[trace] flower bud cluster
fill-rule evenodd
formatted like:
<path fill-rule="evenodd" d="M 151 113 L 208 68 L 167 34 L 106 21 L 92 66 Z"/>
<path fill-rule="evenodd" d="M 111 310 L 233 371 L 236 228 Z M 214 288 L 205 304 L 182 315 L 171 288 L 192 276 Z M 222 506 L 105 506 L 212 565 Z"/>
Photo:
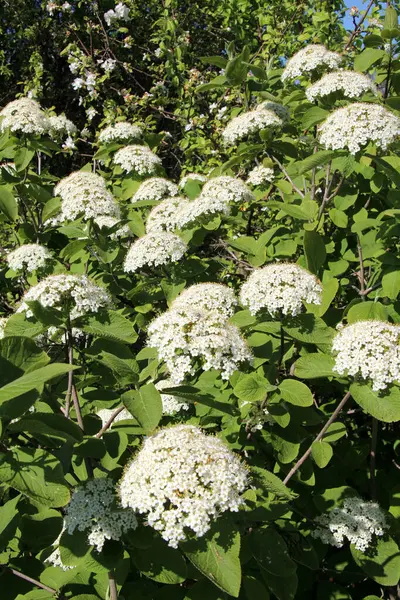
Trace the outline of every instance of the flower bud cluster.
<path fill-rule="evenodd" d="M 29 98 L 21 98 L 8 103 L 0 112 L 0 130 L 3 131 L 8 128 L 13 132 L 42 135 L 48 132 L 49 124 L 47 117 L 37 102 Z"/>
<path fill-rule="evenodd" d="M 114 156 L 114 163 L 120 166 L 126 173 L 135 172 L 140 175 L 150 175 L 154 173 L 161 164 L 161 159 L 151 151 L 149 147 L 142 145 L 128 145 L 118 150 Z"/>
<path fill-rule="evenodd" d="M 173 231 L 179 227 L 180 223 L 179 215 L 180 211 L 185 209 L 189 204 L 189 202 L 186 198 L 179 196 L 175 196 L 164 200 L 159 204 L 153 207 L 147 218 L 146 225 L 146 233 L 168 231 Z"/>
<path fill-rule="evenodd" d="M 137 239 L 130 247 L 124 261 L 123 268 L 125 272 L 134 272 L 144 267 L 155 267 L 180 260 L 187 250 L 187 245 L 182 238 L 168 231 L 156 231 L 147 234 Z"/>
<path fill-rule="evenodd" d="M 101 215 L 93 220 L 100 229 L 104 228 L 107 229 L 113 228 L 118 222 L 119 224 L 119 219 L 111 216 Z M 112 233 L 108 234 L 109 238 L 114 241 L 121 238 L 132 237 L 132 232 L 127 224 L 125 224 Z"/>
<path fill-rule="evenodd" d="M 222 135 L 223 140 L 226 145 L 234 145 L 239 141 L 264 129 L 271 128 L 275 129 L 282 126 L 282 121 L 273 110 L 262 109 L 264 110 L 253 110 L 243 113 L 236 117 L 235 117 L 229 122 Z"/>
<path fill-rule="evenodd" d="M 332 344 L 332 351 L 335 356 L 335 363 L 334 370 L 338 373 L 354 377 L 359 376 L 366 380 L 370 380 L 374 391 L 384 390 L 391 383 L 400 381 L 400 326 L 385 322 L 373 320 L 369 321 L 359 321 L 343 327 L 336 335 Z"/>
<path fill-rule="evenodd" d="M 306 89 L 306 97 L 311 102 L 335 92 L 341 92 L 345 98 L 357 98 L 370 91 L 377 96 L 377 89 L 371 78 L 363 74 L 352 71 L 347 71 L 343 70 L 325 74 L 321 79 Z"/>
<path fill-rule="evenodd" d="M 272 317 L 280 314 L 294 316 L 301 312 L 304 303 L 321 304 L 322 287 L 315 276 L 296 264 L 286 263 L 275 263 L 254 271 L 242 286 L 240 294 L 241 303 L 248 308 L 253 315 L 265 308 Z"/>
<path fill-rule="evenodd" d="M 38 244 L 24 244 L 7 254 L 6 258 L 9 268 L 15 271 L 22 271 L 26 270 L 28 273 L 45 268 L 46 264 L 52 259 L 52 255 L 46 247 Z"/>
<path fill-rule="evenodd" d="M 207 181 L 207 177 L 204 175 L 196 173 L 189 173 L 182 177 L 179 183 L 179 188 L 183 189 L 188 181 L 192 180 L 200 184 L 204 183 Z"/>
<path fill-rule="evenodd" d="M 88 543 L 96 548 L 100 553 L 106 540 L 120 540 L 123 534 L 137 527 L 137 520 L 133 511 L 119 508 L 115 491 L 114 482 L 107 478 L 90 480 L 76 489 L 67 508 L 64 524 L 67 532 L 72 535 L 75 530 L 82 531 L 88 530 Z"/>
<path fill-rule="evenodd" d="M 98 312 L 100 309 L 110 307 L 112 303 L 111 298 L 105 289 L 97 285 L 85 276 L 81 275 L 61 274 L 49 276 L 27 291 L 23 297 L 22 302 L 16 312 L 26 312 L 27 317 L 33 316 L 33 313 L 26 302 L 33 301 L 37 301 L 44 307 L 50 307 L 61 311 L 66 310 L 69 312 L 71 320 L 86 314 Z"/>
<path fill-rule="evenodd" d="M 182 291 L 173 302 L 171 308 L 175 309 L 180 308 L 184 309 L 192 307 L 210 312 L 216 319 L 227 320 L 233 315 L 234 309 L 238 302 L 232 289 L 222 284 L 214 283 L 199 283 L 191 286 Z"/>
<path fill-rule="evenodd" d="M 244 503 L 241 494 L 249 484 L 247 470 L 238 457 L 219 438 L 204 434 L 199 428 L 188 425 L 177 425 L 172 427 L 165 428 L 146 438 L 141 449 L 128 466 L 120 482 L 119 491 L 122 505 L 147 516 L 148 524 L 159 532 L 172 548 L 177 548 L 179 543 L 187 538 L 187 531 L 191 530 L 197 537 L 201 537 L 209 530 L 213 520 L 226 511 L 237 511 Z"/>
<path fill-rule="evenodd" d="M 378 504 L 355 497 L 344 499 L 343 507 L 336 507 L 327 513 L 320 516 L 315 519 L 319 526 L 311 531 L 311 535 L 315 538 L 319 538 L 324 543 L 338 547 L 342 547 L 346 539 L 358 549 L 362 552 L 366 551 L 372 543 L 374 535 L 378 536 L 382 536 L 388 527 L 385 516 Z"/>
<path fill-rule="evenodd" d="M 274 169 L 260 165 L 250 171 L 247 178 L 246 183 L 255 186 L 263 185 L 263 184 L 272 182 L 274 178 Z"/>
<path fill-rule="evenodd" d="M 281 78 L 283 82 L 289 79 L 296 79 L 304 75 L 308 76 L 316 72 L 331 70 L 337 69 L 342 61 L 342 57 L 338 53 L 329 51 L 322 45 L 316 45 L 312 44 L 303 48 L 288 60 Z"/>
<path fill-rule="evenodd" d="M 172 182 L 162 177 L 154 177 L 144 180 L 132 198 L 132 203 L 140 201 L 154 201 L 162 200 L 163 198 L 175 196 L 178 194 L 178 186 Z"/>
<path fill-rule="evenodd" d="M 141 126 L 124 121 L 118 122 L 105 128 L 100 132 L 99 137 L 99 141 L 104 144 L 108 144 L 114 142 L 119 142 L 123 141 L 127 142 L 133 140 L 140 139 L 143 134 L 143 130 Z"/>

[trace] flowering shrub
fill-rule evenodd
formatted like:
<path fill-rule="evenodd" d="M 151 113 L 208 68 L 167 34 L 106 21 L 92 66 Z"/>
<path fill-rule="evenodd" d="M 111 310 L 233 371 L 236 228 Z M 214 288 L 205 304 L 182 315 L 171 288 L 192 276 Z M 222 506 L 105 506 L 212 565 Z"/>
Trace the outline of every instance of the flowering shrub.
<path fill-rule="evenodd" d="M 340 22 L 341 3 L 272 3 L 267 11 L 263 2 L 183 4 L 176 1 L 129 3 L 46 2 L 26 14 L 41 14 L 43 34 L 49 33 L 47 64 L 41 70 L 36 53 L 28 54 L 36 23 L 20 40 L 21 29 L 11 17 L 5 37 L 6 60 L 0 52 L 0 65 L 11 85 L 15 78 L 5 68 L 13 56 L 17 73 L 36 73 L 24 81 L 24 95 L 4 97 L 0 111 L 0 490 L 0 529 L 2 590 L 5 600 L 95 600 L 232 598 L 391 600 L 398 594 L 400 568 L 398 424 L 400 420 L 399 115 L 398 17 L 394 7 L 349 10 L 355 28 L 346 32 Z M 17 48 L 24 39 L 25 67 L 9 38 L 13 31 Z M 65 105 L 56 89 L 58 82 L 65 82 Z"/>

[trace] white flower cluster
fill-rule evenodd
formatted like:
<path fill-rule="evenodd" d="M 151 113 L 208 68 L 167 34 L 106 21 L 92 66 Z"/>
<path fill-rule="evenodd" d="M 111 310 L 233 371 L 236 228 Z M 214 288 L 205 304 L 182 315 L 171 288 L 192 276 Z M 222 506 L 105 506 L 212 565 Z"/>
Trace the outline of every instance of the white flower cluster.
<path fill-rule="evenodd" d="M 249 173 L 247 178 L 246 183 L 251 185 L 256 186 L 272 182 L 274 178 L 274 171 L 272 168 L 263 166 L 264 165 L 259 165 L 252 169 Z"/>
<path fill-rule="evenodd" d="M 113 125 L 107 127 L 100 132 L 99 137 L 99 141 L 104 144 L 108 144 L 112 142 L 121 141 L 128 141 L 140 138 L 143 133 L 143 129 L 138 125 L 132 124 L 128 122 L 124 121 L 122 122 L 118 122 Z"/>
<path fill-rule="evenodd" d="M 202 191 L 202 195 L 211 198 L 215 197 L 222 200 L 226 203 L 234 202 L 240 204 L 246 202 L 251 202 L 255 200 L 255 197 L 251 191 L 242 180 L 231 176 L 219 176 L 209 180 L 204 186 Z"/>
<path fill-rule="evenodd" d="M 8 319 L 9 318 L 4 317 L 0 317 L 0 339 L 3 339 L 5 335 L 4 332 Z"/>
<path fill-rule="evenodd" d="M 216 283 L 199 283 L 191 286 L 181 292 L 172 304 L 172 309 L 183 309 L 192 307 L 198 309 L 205 310 L 213 314 L 214 318 L 224 321 L 228 320 L 233 314 L 234 308 L 237 304 L 237 300 L 233 290 L 225 285 Z"/>
<path fill-rule="evenodd" d="M 302 49 L 287 61 L 286 65 L 281 78 L 283 82 L 288 79 L 296 79 L 303 75 L 309 75 L 317 71 L 334 70 L 338 68 L 343 58 L 338 53 L 329 51 L 322 45 L 315 45 L 311 44 Z"/>
<path fill-rule="evenodd" d="M 166 394 L 162 393 L 163 389 L 175 386 L 175 383 L 169 379 L 165 379 L 160 381 L 155 384 L 156 389 L 160 391 L 161 398 L 162 402 L 162 409 L 163 415 L 169 416 L 173 416 L 178 412 L 182 410 L 188 411 L 191 406 L 180 398 L 170 394 Z"/>
<path fill-rule="evenodd" d="M 282 121 L 273 110 L 262 109 L 264 110 L 254 110 L 246 112 L 234 118 L 229 122 L 222 135 L 223 140 L 226 145 L 233 145 L 240 140 L 241 140 L 264 129 L 282 127 Z"/>
<path fill-rule="evenodd" d="M 120 494 L 122 506 L 130 508 L 142 514 L 146 514 L 149 525 L 159 532 L 172 548 L 177 548 L 179 543 L 187 538 L 186 528 L 192 530 L 197 537 L 203 536 L 210 528 L 212 521 L 225 511 L 238 511 L 244 501 L 241 496 L 248 484 L 247 470 L 238 457 L 219 438 L 204 434 L 199 428 L 188 425 L 178 425 L 162 429 L 145 440 L 141 449 L 128 466 L 120 482 Z"/>
<path fill-rule="evenodd" d="M 108 26 L 111 26 L 114 22 L 119 20 L 128 21 L 129 19 L 129 8 L 124 4 L 120 2 L 115 6 L 115 10 L 111 9 L 104 13 L 104 19 Z"/>
<path fill-rule="evenodd" d="M 371 142 L 375 143 L 379 147 L 386 150 L 389 145 L 397 139 L 400 134 L 400 119 L 384 107 L 377 104 L 363 103 L 354 103 L 336 110 L 322 123 L 319 129 L 320 133 L 320 140 L 326 149 L 347 149 L 354 155 L 364 146 Z"/>
<path fill-rule="evenodd" d="M 21 271 L 25 270 L 29 273 L 44 268 L 47 262 L 52 259 L 52 255 L 46 247 L 38 244 L 25 244 L 8 253 L 6 258 L 9 268 L 15 271 Z"/>
<path fill-rule="evenodd" d="M 127 173 L 134 171 L 140 175 L 146 175 L 153 174 L 161 164 L 161 159 L 151 151 L 149 147 L 141 145 L 128 145 L 118 150 L 114 156 L 114 162 L 120 166 Z"/>
<path fill-rule="evenodd" d="M 213 369 L 221 370 L 223 379 L 228 379 L 233 372 L 238 369 L 240 364 L 246 361 L 251 361 L 252 355 L 240 333 L 237 327 L 224 320 L 221 314 L 216 317 L 215 313 L 195 307 L 188 306 L 183 308 L 171 308 L 151 322 L 148 329 L 148 347 L 157 348 L 159 359 L 164 361 L 171 375 L 171 380 L 177 383 L 182 382 L 187 375 L 193 375 L 199 366 L 205 371 Z"/>
<path fill-rule="evenodd" d="M 116 409 L 101 409 L 95 414 L 100 418 L 102 422 L 102 427 L 104 427 L 114 413 Z M 120 421 L 127 420 L 132 420 L 132 415 L 127 409 L 123 409 L 114 419 L 112 425 L 111 423 L 110 430 L 114 424 Z"/>
<path fill-rule="evenodd" d="M 385 516 L 378 504 L 370 501 L 365 501 L 356 497 L 344 499 L 343 507 L 336 507 L 329 512 L 318 517 L 314 520 L 321 526 L 311 530 L 311 535 L 315 538 L 319 538 L 324 543 L 332 545 L 339 548 L 343 546 L 345 538 L 359 550 L 364 553 L 372 543 L 373 535 L 382 536 L 388 527 Z"/>
<path fill-rule="evenodd" d="M 37 301 L 44 307 L 50 307 L 60 310 L 67 309 L 72 320 L 85 314 L 98 312 L 102 308 L 110 307 L 112 303 L 111 298 L 105 289 L 97 285 L 83 275 L 60 274 L 58 275 L 50 275 L 28 290 L 23 297 L 22 302 L 16 312 L 26 312 L 27 317 L 33 316 L 33 312 L 29 308 L 27 302 L 32 301 Z"/>
<path fill-rule="evenodd" d="M 287 107 L 275 102 L 269 101 L 265 101 L 256 106 L 256 110 L 268 110 L 274 112 L 282 121 L 282 122 L 286 123 L 290 121 L 290 111 Z"/>
<path fill-rule="evenodd" d="M 134 272 L 145 266 L 155 267 L 179 260 L 187 250 L 187 244 L 178 236 L 170 232 L 151 232 L 138 239 L 131 245 L 125 258 L 123 267 L 125 272 Z"/>
<path fill-rule="evenodd" d="M 120 211 L 119 206 L 111 194 L 106 188 L 106 183 L 104 179 L 98 175 L 94 173 L 82 171 L 76 171 L 60 181 L 54 189 L 54 195 L 60 196 L 62 200 L 60 213 L 51 221 L 55 224 L 68 220 L 74 220 L 81 214 L 85 220 L 97 217 L 101 215 L 111 216 L 120 219 Z"/>
<path fill-rule="evenodd" d="M 347 98 L 357 98 L 370 91 L 377 96 L 377 89 L 371 78 L 359 72 L 342 70 L 325 74 L 321 79 L 306 89 L 306 97 L 311 102 L 335 92 L 341 92 Z"/>
<path fill-rule="evenodd" d="M 152 177 L 142 182 L 132 198 L 131 202 L 135 203 L 139 201 L 157 201 L 167 197 L 177 196 L 178 192 L 178 186 L 172 182 L 162 177 Z"/>
<path fill-rule="evenodd" d="M 2 132 L 9 127 L 12 132 L 19 132 L 29 134 L 34 134 L 41 135 L 47 133 L 49 126 L 48 119 L 37 102 L 29 98 L 22 98 L 8 103 L 0 112 L 0 128 Z"/>
<path fill-rule="evenodd" d="M 332 344 L 332 350 L 336 357 L 334 370 L 340 374 L 344 374 L 354 377 L 358 375 L 367 380 L 371 380 L 373 391 L 384 390 L 391 383 L 400 381 L 400 326 L 385 322 L 372 320 L 370 321 L 359 321 L 344 327 L 336 334 Z"/>
<path fill-rule="evenodd" d="M 188 181 L 191 180 L 198 182 L 199 184 L 204 183 L 207 181 L 207 177 L 205 175 L 194 173 L 189 173 L 182 177 L 179 183 L 179 188 L 183 189 Z"/>
<path fill-rule="evenodd" d="M 275 263 L 254 271 L 242 286 L 240 294 L 241 303 L 248 308 L 253 315 L 262 309 L 266 309 L 272 317 L 280 313 L 286 315 L 295 316 L 300 313 L 303 307 L 303 302 L 317 304 L 321 303 L 322 288 L 315 276 L 296 264 L 286 263 Z"/>
<path fill-rule="evenodd" d="M 107 229 L 112 228 L 119 222 L 119 219 L 111 216 L 101 215 L 95 218 L 94 217 L 94 222 L 98 227 Z M 120 238 L 130 237 L 133 235 L 128 225 L 126 224 L 119 228 L 113 233 L 109 234 L 110 239 L 115 241 Z"/>
<path fill-rule="evenodd" d="M 224 215 L 229 215 L 231 211 L 230 207 L 227 203 L 224 198 L 215 196 L 212 197 L 207 195 L 200 194 L 199 196 L 182 208 L 179 214 L 179 223 L 181 228 L 190 226 L 198 221 L 198 219 L 202 217 L 206 219 L 219 214 Z"/>
<path fill-rule="evenodd" d="M 70 120 L 63 114 L 49 117 L 48 121 L 49 125 L 49 132 L 52 138 L 58 138 L 65 135 L 72 136 L 77 133 L 77 128 L 74 123 Z"/>
<path fill-rule="evenodd" d="M 146 225 L 146 233 L 168 231 L 173 231 L 180 225 L 179 212 L 184 209 L 189 205 L 189 201 L 185 197 L 175 196 L 164 200 L 159 204 L 153 207 L 147 218 Z"/>
<path fill-rule="evenodd" d="M 111 479 L 101 478 L 91 480 L 76 489 L 67 508 L 64 524 L 68 533 L 73 534 L 75 530 L 82 531 L 89 530 L 88 539 L 89 544 L 94 546 L 100 553 L 106 540 L 120 540 L 123 534 L 137 527 L 137 520 L 133 511 L 118 507 L 114 484 Z"/>

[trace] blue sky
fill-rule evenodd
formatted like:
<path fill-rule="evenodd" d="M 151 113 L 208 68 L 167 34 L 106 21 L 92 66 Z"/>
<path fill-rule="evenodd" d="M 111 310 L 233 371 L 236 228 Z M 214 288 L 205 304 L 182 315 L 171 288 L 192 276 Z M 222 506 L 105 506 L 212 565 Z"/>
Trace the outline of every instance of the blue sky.
<path fill-rule="evenodd" d="M 362 0 L 345 0 L 346 5 L 349 9 L 353 6 L 357 6 L 360 10 L 364 9 L 367 5 L 367 3 L 363 3 Z M 347 13 L 344 22 L 346 29 L 353 29 L 353 24 L 352 19 L 353 18 L 349 17 L 348 12 Z"/>

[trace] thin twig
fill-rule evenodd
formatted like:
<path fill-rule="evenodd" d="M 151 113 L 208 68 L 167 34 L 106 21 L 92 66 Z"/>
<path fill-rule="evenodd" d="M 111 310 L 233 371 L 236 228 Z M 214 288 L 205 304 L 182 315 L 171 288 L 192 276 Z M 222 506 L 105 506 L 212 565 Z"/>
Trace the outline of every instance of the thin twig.
<path fill-rule="evenodd" d="M 272 160 L 276 163 L 281 170 L 285 177 L 289 182 L 292 186 L 295 191 L 304 199 L 305 195 L 294 183 L 283 166 L 276 157 L 272 156 Z"/>
<path fill-rule="evenodd" d="M 348 391 L 335 410 L 322 429 L 315 439 L 313 443 L 320 441 L 323 437 L 329 427 L 336 419 L 344 406 L 352 395 Z M 286 485 L 292 477 L 303 464 L 307 459 L 311 453 L 312 449 L 312 443 L 310 446 L 289 472 L 283 481 L 284 484 Z"/>
<path fill-rule="evenodd" d="M 319 225 L 321 219 L 326 205 L 329 199 L 329 193 L 330 189 L 333 179 L 329 180 L 331 171 L 332 162 L 329 162 L 328 166 L 327 167 L 325 185 L 324 193 L 320 208 L 319 210 L 317 224 L 317 230 Z"/>
<path fill-rule="evenodd" d="M 126 407 L 122 406 L 115 410 L 108 420 L 105 424 L 95 436 L 97 438 L 101 438 L 104 433 L 108 430 L 114 421 L 115 419 L 125 408 Z"/>
<path fill-rule="evenodd" d="M 24 580 L 29 582 L 42 589 L 47 591 L 52 594 L 56 594 L 57 590 L 54 589 L 22 573 L 6 565 L 0 565 L 3 569 Z"/>
<path fill-rule="evenodd" d="M 376 486 L 375 475 L 376 457 L 376 453 L 378 430 L 378 423 L 377 419 L 373 417 L 372 420 L 372 433 L 371 438 L 370 461 L 370 485 L 371 499 L 375 500 L 376 496 Z"/>
<path fill-rule="evenodd" d="M 355 37 L 359 34 L 361 27 L 361 26 L 365 20 L 369 11 L 375 2 L 375 0 L 371 0 L 363 16 L 360 20 L 351 34 L 347 44 L 346 45 L 343 51 L 343 53 L 347 51 L 351 45 Z"/>
<path fill-rule="evenodd" d="M 108 574 L 109 581 L 109 585 L 110 599 L 113 600 L 118 600 L 118 593 L 115 579 L 113 571 L 109 571 Z"/>
<path fill-rule="evenodd" d="M 363 301 L 364 300 L 366 296 L 365 291 L 365 280 L 364 269 L 363 258 L 362 249 L 359 236 L 357 236 L 357 246 L 359 259 L 360 267 L 360 273 L 359 277 L 360 285 L 360 295 Z"/>

